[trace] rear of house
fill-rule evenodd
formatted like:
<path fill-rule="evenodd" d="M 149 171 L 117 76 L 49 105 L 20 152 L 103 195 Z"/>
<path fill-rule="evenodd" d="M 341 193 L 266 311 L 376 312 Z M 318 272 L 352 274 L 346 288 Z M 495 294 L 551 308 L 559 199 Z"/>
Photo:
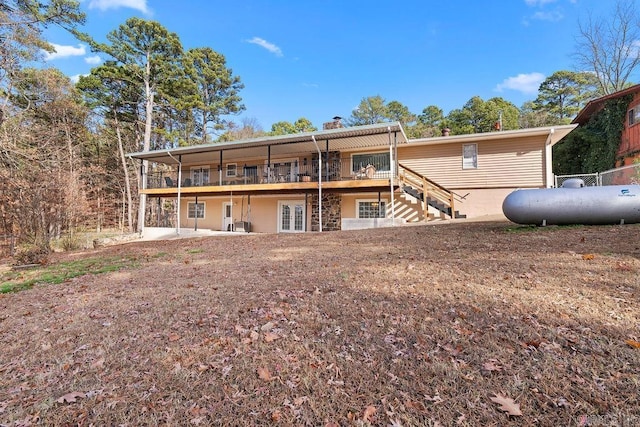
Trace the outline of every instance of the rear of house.
<path fill-rule="evenodd" d="M 338 126 L 316 132 L 130 154 L 146 164 L 141 194 L 148 199 L 145 225 L 179 228 L 265 232 L 290 232 L 323 231 L 383 226 L 437 219 L 501 214 L 502 199 L 515 188 L 536 188 L 552 186 L 551 161 L 551 146 L 572 130 L 575 125 L 412 140 L 407 139 L 399 122 L 344 128 Z"/>

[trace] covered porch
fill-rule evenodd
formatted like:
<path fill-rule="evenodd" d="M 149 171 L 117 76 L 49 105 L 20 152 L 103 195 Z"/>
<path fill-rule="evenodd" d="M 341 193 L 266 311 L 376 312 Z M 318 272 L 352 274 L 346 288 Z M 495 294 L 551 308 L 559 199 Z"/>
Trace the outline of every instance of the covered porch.
<path fill-rule="evenodd" d="M 354 193 L 392 194 L 398 186 L 397 146 L 408 142 L 399 123 L 383 124 L 333 129 L 309 133 L 260 138 L 249 140 L 135 153 L 128 155 L 132 158 L 141 160 L 140 194 L 144 197 L 173 199 L 177 204 L 177 224 L 184 227 L 180 212 L 185 210 L 181 205 L 185 201 L 196 206 L 196 211 L 204 199 L 222 199 L 226 197 L 243 197 L 249 207 L 256 197 L 283 197 L 304 199 L 317 218 L 317 230 L 322 231 L 325 225 L 321 214 L 328 209 L 324 205 L 330 195 Z"/>

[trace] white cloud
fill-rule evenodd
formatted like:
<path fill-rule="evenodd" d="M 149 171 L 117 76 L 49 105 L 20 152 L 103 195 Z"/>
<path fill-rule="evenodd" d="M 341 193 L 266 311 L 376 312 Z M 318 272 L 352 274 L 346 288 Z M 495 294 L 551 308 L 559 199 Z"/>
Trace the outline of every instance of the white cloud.
<path fill-rule="evenodd" d="M 103 11 L 111 9 L 117 9 L 122 7 L 127 8 L 138 10 L 145 14 L 151 13 L 147 5 L 147 0 L 91 0 L 88 5 L 88 9 L 98 9 Z"/>
<path fill-rule="evenodd" d="M 54 52 L 48 52 L 44 51 L 45 58 L 44 59 L 48 61 L 61 58 L 65 58 L 73 56 L 81 56 L 85 55 L 86 51 L 86 47 L 80 43 L 77 47 L 71 46 L 59 45 L 54 43 L 50 43 L 53 48 L 54 48 Z"/>
<path fill-rule="evenodd" d="M 514 77 L 510 77 L 506 79 L 501 83 L 496 86 L 495 91 L 502 92 L 505 90 L 512 90 L 521 92 L 528 95 L 534 94 L 538 91 L 540 84 L 544 81 L 545 77 L 542 73 L 535 72 L 527 74 L 519 74 Z"/>
<path fill-rule="evenodd" d="M 69 77 L 71 81 L 75 84 L 78 83 L 80 77 L 83 76 L 87 76 L 90 74 L 77 74 Z"/>
<path fill-rule="evenodd" d="M 525 0 L 525 4 L 528 6 L 535 7 L 539 6 L 540 7 L 544 6 L 546 4 L 553 3 L 557 1 L 558 0 Z"/>
<path fill-rule="evenodd" d="M 100 64 L 102 61 L 101 57 L 97 55 L 93 56 L 85 57 L 84 60 L 87 64 L 94 65 Z"/>
<path fill-rule="evenodd" d="M 523 19 L 523 24 L 526 26 L 530 25 L 530 20 L 537 20 L 542 21 L 557 22 L 563 19 L 564 15 L 561 11 L 561 7 L 555 7 L 554 10 L 542 10 L 549 4 L 555 3 L 558 0 L 524 0 L 526 5 L 535 8 L 540 9 L 534 13 L 530 16 Z M 571 2 L 573 0 L 568 0 Z"/>
<path fill-rule="evenodd" d="M 255 44 L 264 48 L 279 57 L 282 57 L 283 55 L 281 48 L 276 45 L 258 37 L 254 37 L 246 42 L 250 43 Z"/>
<path fill-rule="evenodd" d="M 564 17 L 564 16 L 560 11 L 556 10 L 555 11 L 545 12 L 540 11 L 535 13 L 531 16 L 532 19 L 539 20 L 554 22 L 561 21 Z"/>

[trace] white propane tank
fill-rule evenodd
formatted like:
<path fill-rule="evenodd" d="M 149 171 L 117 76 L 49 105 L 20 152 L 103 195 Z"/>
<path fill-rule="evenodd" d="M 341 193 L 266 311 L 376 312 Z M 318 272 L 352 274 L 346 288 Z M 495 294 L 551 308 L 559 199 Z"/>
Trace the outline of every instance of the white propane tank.
<path fill-rule="evenodd" d="M 640 222 L 640 185 L 622 185 L 595 187 L 585 187 L 575 180 L 560 188 L 516 190 L 508 195 L 503 202 L 502 208 L 505 215 L 511 221 L 521 224 L 549 225 L 590 224 L 631 224 Z"/>

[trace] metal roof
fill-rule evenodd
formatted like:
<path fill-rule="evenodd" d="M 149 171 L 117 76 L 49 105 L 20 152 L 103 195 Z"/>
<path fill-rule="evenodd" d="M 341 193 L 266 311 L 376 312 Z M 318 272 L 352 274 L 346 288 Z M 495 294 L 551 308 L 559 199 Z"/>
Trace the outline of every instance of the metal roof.
<path fill-rule="evenodd" d="M 316 152 L 316 146 L 313 141 L 314 137 L 321 150 L 325 150 L 327 141 L 329 141 L 329 150 L 334 151 L 368 149 L 376 147 L 384 147 L 389 145 L 389 138 L 399 144 L 407 144 L 407 138 L 399 122 L 392 122 L 372 125 L 358 126 L 302 133 L 207 144 L 144 152 L 129 153 L 128 157 L 166 164 L 177 163 L 179 158 L 186 164 L 204 161 L 218 161 L 221 151 L 225 161 L 255 158 L 262 158 L 266 156 L 268 146 L 272 157 L 303 153 Z M 206 156 L 210 153 L 211 157 Z"/>
<path fill-rule="evenodd" d="M 456 143 L 471 143 L 483 141 L 520 138 L 529 136 L 552 135 L 549 142 L 552 146 L 578 126 L 575 124 L 565 125 L 509 130 L 470 134 L 444 136 L 427 138 L 413 139 L 408 142 L 409 146 L 426 145 L 432 145 Z"/>

